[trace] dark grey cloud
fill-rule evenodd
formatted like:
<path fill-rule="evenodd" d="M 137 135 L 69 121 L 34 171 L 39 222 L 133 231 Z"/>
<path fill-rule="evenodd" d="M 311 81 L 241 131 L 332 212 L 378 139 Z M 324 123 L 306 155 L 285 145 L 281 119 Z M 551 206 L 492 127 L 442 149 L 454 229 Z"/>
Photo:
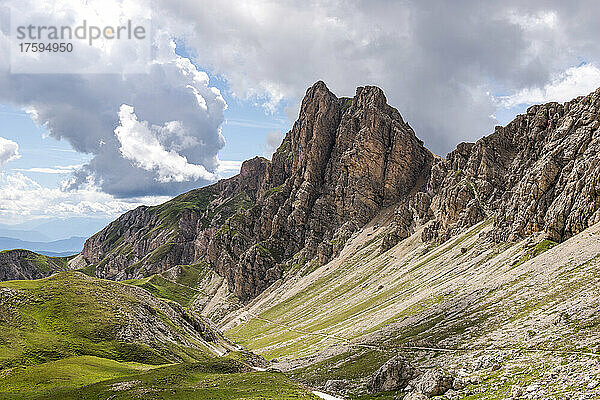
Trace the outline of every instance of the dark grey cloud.
<path fill-rule="evenodd" d="M 159 34 L 155 43 L 156 62 L 145 75 L 9 75 L 5 58 L 0 58 L 0 101 L 33 110 L 38 123 L 45 124 L 53 138 L 68 140 L 77 151 L 94 156 L 88 164 L 75 173 L 67 187 L 74 189 L 95 182 L 106 192 L 121 197 L 149 195 L 170 195 L 206 184 L 211 173 L 219 173 L 217 154 L 225 142 L 220 132 L 225 105 L 218 91 L 211 88 L 206 75 L 175 54 L 169 39 L 182 37 L 198 64 L 227 79 L 234 96 L 264 102 L 267 110 L 285 100 L 295 119 L 298 101 L 309 85 L 322 78 L 337 95 L 352 95 L 357 86 L 371 84 L 383 87 L 390 103 L 398 108 L 417 133 L 433 151 L 444 155 L 460 141 L 474 140 L 492 131 L 498 107 L 548 99 L 559 99 L 590 87 L 580 82 L 600 80 L 600 50 L 600 10 L 595 1 L 509 1 L 500 2 L 464 1 L 282 1 L 252 0 L 241 2 L 216 0 L 144 1 L 122 0 L 129 12 L 153 7 L 153 24 Z M 75 0 L 0 0 L 0 4 L 7 4 L 46 13 L 50 3 L 81 5 Z M 118 114 L 124 105 L 132 107 L 128 128 Z M 6 37 L 0 32 L 0 55 L 7 55 Z M 268 134 L 265 149 L 276 147 L 277 136 Z M 571 68 L 585 61 L 593 66 L 577 71 Z M 558 85 L 555 80 L 564 78 L 566 84 Z M 208 175 L 198 170 L 201 165 Z"/>
<path fill-rule="evenodd" d="M 306 87 L 321 78 L 339 95 L 351 95 L 357 85 L 374 84 L 383 87 L 391 104 L 395 105 L 432 149 L 442 154 L 452 149 L 458 141 L 476 139 L 492 131 L 496 121 L 491 116 L 499 106 L 494 96 L 515 93 L 527 88 L 541 88 L 561 73 L 583 61 L 599 63 L 600 8 L 594 1 L 516 1 L 494 2 L 470 1 L 282 1 L 248 1 L 241 5 L 232 2 L 183 0 L 176 2 L 159 1 L 174 32 L 185 21 L 186 30 L 180 34 L 196 49 L 201 63 L 227 78 L 233 89 L 240 96 L 267 93 L 273 103 L 282 98 L 296 99 L 302 96 Z"/>
<path fill-rule="evenodd" d="M 78 152 L 93 154 L 91 162 L 76 173 L 67 188 L 74 189 L 93 179 L 108 193 L 121 197 L 174 194 L 209 183 L 208 179 L 190 179 L 184 182 L 161 182 L 157 180 L 157 171 L 140 168 L 134 160 L 125 158 L 120 150 L 122 146 L 114 132 L 119 124 L 118 112 L 122 104 L 135 105 L 135 112 L 139 119 L 153 125 L 162 125 L 170 121 L 180 121 L 187 128 L 184 135 L 173 134 L 159 138 L 165 149 L 172 150 L 185 157 L 190 164 L 198 164 L 213 172 L 218 168 L 217 153 L 225 145 L 220 130 L 225 104 L 220 95 L 214 92 L 206 85 L 191 80 L 175 71 L 164 71 L 174 66 L 162 66 L 156 65 L 150 74 L 126 79 L 116 75 L 70 75 L 66 76 L 26 75 L 10 78 L 7 83 L 8 90 L 4 90 L 0 96 L 3 101 L 33 109 L 35 122 L 45 126 L 52 137 L 69 141 Z M 207 105 L 206 110 L 199 106 L 196 96 L 187 86 L 192 84 L 199 88 Z M 171 74 L 176 82 L 167 82 L 167 74 Z"/>

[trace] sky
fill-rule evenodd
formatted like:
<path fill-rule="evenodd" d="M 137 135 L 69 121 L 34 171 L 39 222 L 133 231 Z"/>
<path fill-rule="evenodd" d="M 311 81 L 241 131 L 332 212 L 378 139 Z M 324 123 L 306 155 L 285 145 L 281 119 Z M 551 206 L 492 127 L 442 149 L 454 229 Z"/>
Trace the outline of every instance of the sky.
<path fill-rule="evenodd" d="M 140 204 L 157 204 L 190 189 L 203 186 L 238 172 L 242 161 L 257 155 L 270 157 L 295 120 L 303 94 L 316 80 L 323 80 L 337 96 L 353 96 L 357 86 L 376 85 L 384 89 L 389 103 L 397 108 L 430 150 L 443 156 L 463 141 L 474 141 L 492 132 L 495 125 L 504 125 L 532 104 L 554 101 L 563 102 L 600 88 L 600 9 L 594 1 L 516 1 L 492 2 L 470 1 L 352 1 L 94 0 L 0 0 L 0 225 L 26 225 L 34 222 L 80 218 L 107 222 Z M 94 46 L 76 42 L 74 51 L 63 55 L 17 53 L 15 29 L 19 24 L 63 25 L 85 20 L 102 26 L 124 24 L 128 19 L 145 26 L 147 34 L 144 40 L 99 41 Z"/>

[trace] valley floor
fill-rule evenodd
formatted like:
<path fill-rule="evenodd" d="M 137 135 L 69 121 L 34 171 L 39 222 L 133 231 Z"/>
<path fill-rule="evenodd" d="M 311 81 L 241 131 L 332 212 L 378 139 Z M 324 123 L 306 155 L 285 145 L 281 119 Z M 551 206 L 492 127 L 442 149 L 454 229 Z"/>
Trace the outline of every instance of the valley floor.
<path fill-rule="evenodd" d="M 57 361 L 3 372 L 0 387 L 0 399 L 136 399 L 250 399 L 319 399 L 280 373 L 250 371 L 230 362 L 232 359 L 215 359 L 202 362 L 160 366 L 154 366 L 120 362 L 94 357 L 84 356 L 64 359 Z"/>

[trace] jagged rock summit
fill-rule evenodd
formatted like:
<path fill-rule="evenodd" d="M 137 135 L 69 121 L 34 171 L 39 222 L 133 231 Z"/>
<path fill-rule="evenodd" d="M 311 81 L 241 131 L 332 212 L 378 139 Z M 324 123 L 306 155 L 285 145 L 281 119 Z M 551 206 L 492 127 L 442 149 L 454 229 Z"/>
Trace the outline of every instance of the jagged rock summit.
<path fill-rule="evenodd" d="M 494 218 L 494 238 L 497 242 L 511 241 L 539 232 L 549 239 L 559 242 L 572 237 L 600 220 L 600 167 L 599 163 L 600 137 L 600 89 L 588 95 L 563 104 L 551 103 L 529 107 L 526 113 L 518 116 L 505 127 L 497 127 L 494 133 L 474 143 L 461 143 L 447 158 L 434 166 L 428 184 L 427 193 L 431 201 L 430 210 L 436 222 L 430 230 L 431 234 L 447 237 L 485 218 Z"/>
<path fill-rule="evenodd" d="M 182 195 L 158 207 L 142 207 L 125 214 L 86 242 L 82 255 L 88 263 L 95 264 L 95 276 L 113 279 L 128 279 L 158 272 L 178 264 L 192 264 L 204 260 L 220 275 L 226 277 L 230 291 L 243 300 L 250 300 L 279 278 L 294 263 L 304 263 L 313 259 L 322 264 L 339 252 L 347 238 L 384 208 L 393 205 L 425 183 L 434 158 L 396 109 L 388 105 L 382 90 L 376 87 L 360 87 L 353 98 L 338 98 L 320 81 L 307 90 L 298 119 L 271 161 L 259 157 L 243 162 L 240 175 Z"/>
<path fill-rule="evenodd" d="M 391 218 L 379 218 L 389 226 L 381 250 L 387 250 L 423 226 L 421 240 L 441 242 L 483 220 L 490 219 L 495 224 L 489 235 L 496 241 L 508 241 L 538 232 L 548 240 L 563 241 L 600 220 L 600 167 L 598 152 L 600 148 L 600 90 L 564 104 L 552 103 L 532 107 L 509 124 L 475 143 L 462 143 L 443 160 L 427 150 L 397 110 L 389 105 L 382 90 L 374 86 L 359 87 L 353 98 L 337 98 L 320 80 L 308 89 L 302 103 L 299 117 L 270 161 L 259 157 L 244 162 L 239 175 L 181 195 L 159 206 L 139 208 L 125 214 L 87 241 L 81 255 L 95 276 L 118 280 L 142 277 L 162 272 L 177 265 L 202 264 L 223 280 L 224 288 L 243 302 L 250 301 L 288 273 L 321 265 L 337 255 L 351 236 L 374 218 L 393 211 Z"/>

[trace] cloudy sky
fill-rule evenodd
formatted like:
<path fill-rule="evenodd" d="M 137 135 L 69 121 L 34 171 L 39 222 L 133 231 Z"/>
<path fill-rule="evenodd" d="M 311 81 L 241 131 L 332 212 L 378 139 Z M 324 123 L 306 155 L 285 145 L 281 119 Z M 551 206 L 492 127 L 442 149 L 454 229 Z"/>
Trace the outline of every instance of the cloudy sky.
<path fill-rule="evenodd" d="M 473 141 L 493 131 L 494 125 L 505 124 L 531 104 L 549 101 L 566 101 L 600 87 L 600 9 L 595 1 L 516 1 L 492 2 L 470 1 L 325 1 L 73 0 L 0 0 L 0 213 L 0 224 L 18 224 L 40 219 L 86 217 L 108 220 L 140 204 L 152 204 L 235 173 L 241 161 L 259 154 L 269 157 L 293 122 L 303 93 L 313 82 L 323 79 L 338 96 L 351 96 L 359 85 L 379 85 L 431 150 L 443 156 L 461 141 Z M 61 62 L 43 62 L 44 70 L 24 71 L 14 55 L 14 23 L 58 24 L 90 18 L 114 25 L 128 20 L 151 21 L 147 43 L 138 45 L 130 41 L 118 50 L 80 46 Z M 128 66 L 127 74 L 102 70 L 108 66 Z"/>

